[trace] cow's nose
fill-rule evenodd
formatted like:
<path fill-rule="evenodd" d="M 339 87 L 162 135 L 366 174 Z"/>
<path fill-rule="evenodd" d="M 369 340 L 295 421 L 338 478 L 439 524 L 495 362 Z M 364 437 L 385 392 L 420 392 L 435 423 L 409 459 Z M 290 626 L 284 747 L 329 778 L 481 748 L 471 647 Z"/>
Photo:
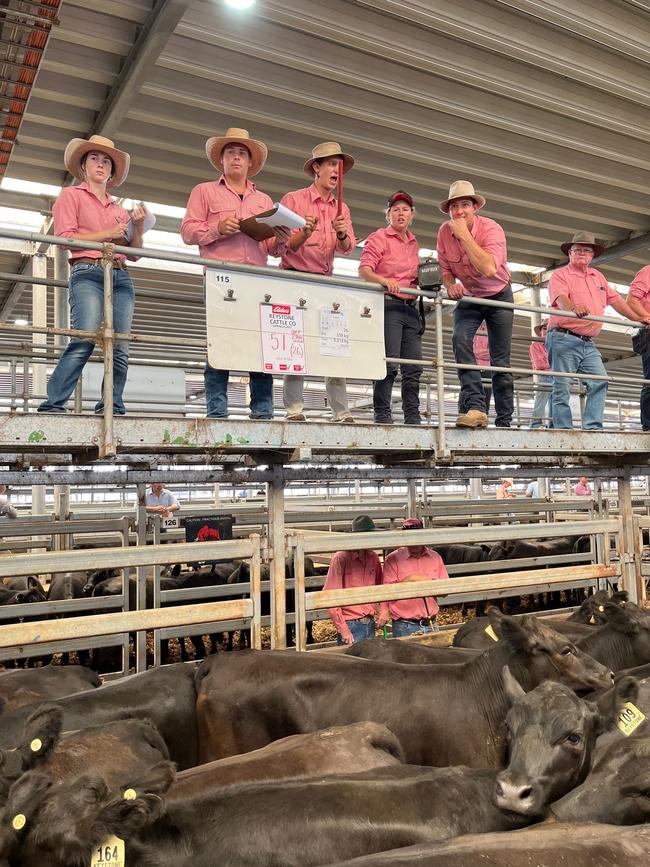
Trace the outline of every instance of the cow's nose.
<path fill-rule="evenodd" d="M 527 812 L 533 805 L 533 789 L 531 785 L 518 783 L 506 779 L 496 780 L 495 791 L 497 806 L 517 812 Z"/>

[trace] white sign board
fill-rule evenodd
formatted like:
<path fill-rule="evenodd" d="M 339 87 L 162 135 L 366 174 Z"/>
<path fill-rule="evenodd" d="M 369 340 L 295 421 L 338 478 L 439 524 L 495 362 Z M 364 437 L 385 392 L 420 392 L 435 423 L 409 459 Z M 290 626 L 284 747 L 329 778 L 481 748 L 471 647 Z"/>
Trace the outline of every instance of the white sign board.
<path fill-rule="evenodd" d="M 261 304 L 260 308 L 261 340 L 264 372 L 300 375 L 308 373 L 306 366 L 303 309 L 292 305 L 270 304 Z"/>
<path fill-rule="evenodd" d="M 161 521 L 161 528 L 166 529 L 176 529 L 180 527 L 179 519 L 175 517 L 171 516 L 169 517 L 163 517 Z"/>
<path fill-rule="evenodd" d="M 384 301 L 382 292 L 337 285 L 331 282 L 305 280 L 296 272 L 249 274 L 221 268 L 206 271 L 206 312 L 208 360 L 212 367 L 219 369 L 287 374 L 341 377 L 353 375 L 359 379 L 382 380 L 386 374 L 384 339 Z M 280 314 L 272 312 L 282 308 L 290 312 Z"/>

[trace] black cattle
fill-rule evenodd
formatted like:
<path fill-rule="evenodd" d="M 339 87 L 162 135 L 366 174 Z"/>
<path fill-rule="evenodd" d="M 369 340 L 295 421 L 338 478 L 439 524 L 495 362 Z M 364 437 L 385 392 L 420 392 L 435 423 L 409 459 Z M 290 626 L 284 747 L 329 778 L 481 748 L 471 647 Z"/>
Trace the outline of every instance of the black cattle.
<path fill-rule="evenodd" d="M 197 749 L 194 676 L 196 666 L 191 663 L 178 663 L 106 683 L 99 689 L 59 699 L 56 703 L 63 711 L 63 729 L 69 731 L 127 718 L 148 719 L 158 729 L 167 746 L 171 758 L 181 769 L 196 765 Z M 20 740 L 26 720 L 35 707 L 28 705 L 0 716 L 0 748 L 12 748 Z"/>
<path fill-rule="evenodd" d="M 478 562 L 482 562 L 488 559 L 491 548 L 487 545 L 477 544 L 450 544 L 448 545 L 436 546 L 432 549 L 439 553 L 445 565 L 453 565 Z"/>
<path fill-rule="evenodd" d="M 23 729 L 13 748 L 0 750 L 0 804 L 5 803 L 11 784 L 21 776 L 24 772 L 40 765 L 48 758 L 60 738 L 63 715 L 61 709 L 53 705 L 40 705 L 26 718 Z"/>
<path fill-rule="evenodd" d="M 647 862 L 650 851 L 650 826 L 638 826 L 623 828 L 610 825 L 591 825 L 560 823 L 544 824 L 510 833 L 477 834 L 461 837 L 440 843 L 421 845 L 367 856 L 329 866 L 332 867 L 415 867 L 529 867 L 615 867 L 636 867 Z"/>
<path fill-rule="evenodd" d="M 650 675 L 638 680 L 634 676 L 635 688 L 625 699 L 630 704 L 615 715 L 614 723 L 609 730 L 598 738 L 597 755 L 599 755 L 613 743 L 631 736 L 637 737 L 650 735 Z M 617 683 L 616 687 L 598 693 L 593 698 L 604 712 L 611 714 L 612 708 L 617 702 L 617 694 L 621 689 L 619 685 L 631 676 L 627 675 L 619 679 L 617 674 Z M 630 672 L 646 673 L 648 666 L 630 670 Z"/>
<path fill-rule="evenodd" d="M 650 736 L 628 738 L 614 743 L 600 756 L 584 782 L 552 805 L 551 814 L 560 821 L 593 822 L 606 822 L 618 825 L 627 825 L 650 821 Z"/>
<path fill-rule="evenodd" d="M 102 685 L 102 681 L 97 673 L 83 666 L 61 666 L 47 665 L 40 668 L 0 672 L 0 699 L 4 713 L 24 705 L 56 699 L 68 695 L 94 689 Z"/>
<path fill-rule="evenodd" d="M 502 638 L 497 647 L 464 665 L 406 666 L 333 654 L 296 654 L 290 651 L 223 653 L 203 661 L 197 672 L 197 713 L 201 762 L 254 750 L 280 737 L 369 719 L 388 725 L 402 743 L 408 762 L 441 766 L 465 763 L 478 767 L 500 766 L 504 755 L 502 726 L 508 704 L 501 678 L 502 665 L 510 665 L 517 680 L 528 690 L 546 679 L 560 680 L 575 689 L 609 685 L 612 673 L 580 652 L 568 640 L 531 618 L 512 619 L 491 608 L 492 626 Z"/>
<path fill-rule="evenodd" d="M 453 637 L 453 646 L 457 648 L 490 649 L 496 643 L 493 631 L 490 627 L 490 621 L 488 617 L 476 617 L 460 626 Z M 563 620 L 556 619 L 546 622 L 556 631 L 574 641 L 592 633 L 592 627 L 582 623 L 570 622 Z"/>
<path fill-rule="evenodd" d="M 131 783 L 140 804 L 133 803 L 133 812 L 147 825 L 130 837 L 131 816 L 121 808 L 121 834 L 127 837 L 127 863 L 136 867 L 154 862 L 160 867 L 189 864 L 195 867 L 207 867 L 216 863 L 249 867 L 314 867 L 338 859 L 405 845 L 422 840 L 435 841 L 462 833 L 512 830 L 530 820 L 495 808 L 489 796 L 498 772 L 465 768 L 428 768 L 396 765 L 350 775 L 291 782 L 220 786 L 210 788 L 205 779 L 215 773 L 207 768 L 193 769 L 195 783 L 203 777 L 202 787 L 173 784 L 169 766 L 163 764 L 144 779 Z M 106 826 L 97 821 L 100 814 L 104 820 L 116 806 L 116 796 L 90 779 L 71 790 L 68 786 L 46 792 L 20 855 L 38 864 L 45 850 L 73 859 L 78 852 L 79 864 L 97 842 L 93 827 L 100 824 L 102 833 L 116 833 L 114 824 Z M 559 776 L 557 783 L 546 786 L 546 794 L 561 793 L 579 776 L 583 758 L 576 750 L 564 765 L 572 764 L 574 773 L 557 774 L 553 740 L 554 700 L 565 700 L 564 688 L 557 684 L 546 684 L 537 702 L 539 712 L 518 728 L 518 737 L 527 738 L 529 727 L 534 736 L 541 720 L 544 736 L 536 738 L 537 766 L 544 777 Z M 564 723 L 578 729 L 596 710 L 584 708 L 577 702 L 562 709 Z M 13 809 L 19 809 L 18 795 L 29 803 L 31 790 L 38 793 L 39 781 L 33 777 L 12 791 Z M 530 706 L 535 699 L 519 690 L 513 700 Z M 165 795 L 165 814 L 160 816 L 160 804 L 146 799 L 152 795 Z"/>
<path fill-rule="evenodd" d="M 586 598 L 581 604 L 579 608 L 575 611 L 567 618 L 567 622 L 571 622 L 580 623 L 588 625 L 604 625 L 607 621 L 607 616 L 605 604 L 609 601 L 622 607 L 626 604 L 628 597 L 627 591 L 619 591 L 612 594 L 611 598 L 606 590 L 599 590 Z"/>
<path fill-rule="evenodd" d="M 13 578 L 5 578 L 0 586 L 0 605 L 27 604 L 47 601 L 47 596 L 43 587 L 36 577 L 32 576 L 27 577 Z"/>
<path fill-rule="evenodd" d="M 536 557 L 560 555 L 573 553 L 578 540 L 574 537 L 557 537 L 545 540 L 530 540 L 519 539 L 509 540 L 492 546 L 488 558 L 490 560 L 536 558 Z"/>
<path fill-rule="evenodd" d="M 607 623 L 575 642 L 582 650 L 609 667 L 614 671 L 636 667 L 650 663 L 650 617 L 630 601 L 623 607 L 615 603 L 608 602 L 604 605 Z"/>
<path fill-rule="evenodd" d="M 614 697 L 604 714 L 596 704 L 583 700 L 561 683 L 545 682 L 527 694 L 507 670 L 504 674 L 505 686 L 513 704 L 506 717 L 509 748 L 508 766 L 497 775 L 493 799 L 499 808 L 531 817 L 542 816 L 547 805 L 580 784 L 589 773 L 598 736 L 615 722 L 624 704 L 636 698 L 637 682 L 631 677 L 626 678 L 613 687 Z"/>
<path fill-rule="evenodd" d="M 409 664 L 429 664 L 446 663 L 455 664 L 464 663 L 474 658 L 483 651 L 470 648 L 448 647 L 435 647 L 410 641 L 386 640 L 379 638 L 370 638 L 355 643 L 346 647 L 344 654 L 356 657 Z"/>

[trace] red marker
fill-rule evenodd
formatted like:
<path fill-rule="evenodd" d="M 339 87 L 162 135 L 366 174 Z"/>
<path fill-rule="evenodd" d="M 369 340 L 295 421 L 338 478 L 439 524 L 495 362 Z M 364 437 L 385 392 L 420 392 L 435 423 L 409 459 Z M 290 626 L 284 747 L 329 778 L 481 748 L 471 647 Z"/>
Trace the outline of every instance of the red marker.
<path fill-rule="evenodd" d="M 337 217 L 341 216 L 342 212 L 342 207 L 343 201 L 342 197 L 343 193 L 343 170 L 344 162 L 342 158 L 339 161 L 338 188 L 337 205 Z"/>

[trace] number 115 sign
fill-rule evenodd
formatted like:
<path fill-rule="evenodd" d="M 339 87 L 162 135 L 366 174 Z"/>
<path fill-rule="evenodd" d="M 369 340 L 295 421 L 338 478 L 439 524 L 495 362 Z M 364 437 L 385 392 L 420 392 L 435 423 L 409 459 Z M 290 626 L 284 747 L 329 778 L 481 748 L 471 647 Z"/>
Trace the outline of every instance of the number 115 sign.
<path fill-rule="evenodd" d="M 294 305 L 274 304 L 260 304 L 261 340 L 264 372 L 300 375 L 307 373 L 303 313 L 303 309 Z"/>

